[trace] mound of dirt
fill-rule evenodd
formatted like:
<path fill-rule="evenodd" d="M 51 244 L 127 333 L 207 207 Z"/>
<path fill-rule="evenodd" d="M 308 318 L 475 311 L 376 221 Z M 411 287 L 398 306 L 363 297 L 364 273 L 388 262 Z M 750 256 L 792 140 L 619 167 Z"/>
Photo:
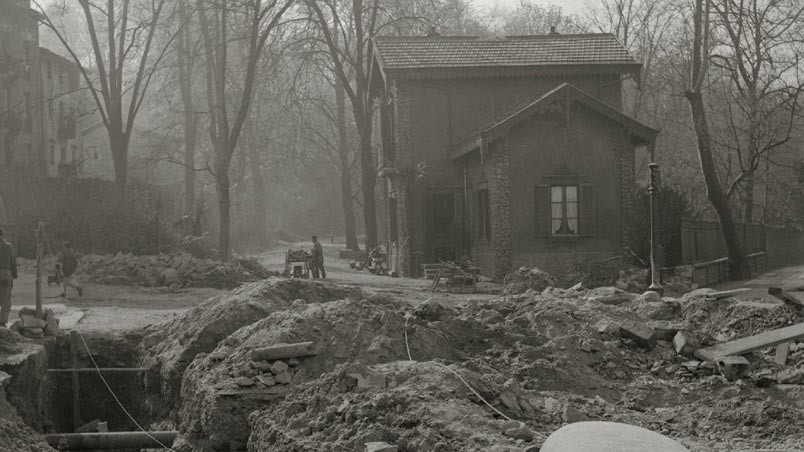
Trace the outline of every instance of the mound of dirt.
<path fill-rule="evenodd" d="M 513 295 L 525 293 L 526 291 L 531 290 L 539 293 L 548 287 L 552 287 L 556 285 L 556 280 L 549 274 L 535 267 L 532 268 L 522 267 L 515 271 L 505 276 L 504 281 L 503 295 Z"/>
<path fill-rule="evenodd" d="M 142 365 L 153 370 L 146 377 L 144 382 L 147 392 L 153 396 L 150 405 L 153 414 L 158 418 L 163 418 L 174 408 L 180 394 L 182 375 L 187 367 L 199 353 L 209 353 L 231 334 L 244 326 L 254 323 L 276 311 L 287 309 L 294 300 L 301 299 L 308 303 L 321 303 L 353 296 L 359 296 L 360 292 L 352 288 L 320 284 L 297 280 L 273 278 L 242 286 L 228 294 L 213 297 L 190 310 L 175 320 L 150 330 L 142 342 Z"/>
<path fill-rule="evenodd" d="M 167 255 L 141 256 L 119 253 L 115 255 L 84 255 L 79 258 L 78 276 L 84 280 L 107 285 L 130 285 L 153 286 L 159 284 L 160 276 L 168 269 L 175 269 L 183 285 L 189 287 L 207 287 L 221 289 L 231 289 L 245 283 L 278 275 L 267 270 L 254 260 L 237 260 L 225 263 L 211 259 L 200 259 L 185 253 Z"/>
<path fill-rule="evenodd" d="M 543 407 L 532 407 L 526 423 L 504 420 L 486 406 L 448 369 L 434 362 L 399 361 L 371 366 L 350 364 L 340 366 L 317 380 L 294 387 L 283 401 L 276 406 L 253 413 L 249 419 L 253 431 L 249 443 L 249 450 L 269 450 L 279 452 L 306 450 L 327 451 L 364 450 L 366 442 L 383 441 L 397 446 L 401 452 L 428 451 L 452 452 L 473 451 L 519 452 L 544 436 L 531 429 L 544 412 Z M 486 399 L 494 401 L 503 389 L 484 382 L 477 374 L 452 366 L 456 372 Z"/>
<path fill-rule="evenodd" d="M 404 336 L 406 318 L 401 311 L 408 305 L 379 298 L 352 298 L 326 303 L 314 303 L 298 300 L 286 309 L 272 314 L 231 334 L 209 355 L 198 356 L 184 376 L 182 387 L 182 408 L 180 414 L 180 429 L 191 432 L 190 442 L 196 446 L 207 447 L 212 450 L 230 450 L 244 447 L 250 435 L 247 418 L 252 411 L 265 408 L 283 399 L 289 388 L 308 381 L 313 381 L 339 364 L 348 362 L 370 364 L 394 361 L 407 358 Z M 463 358 L 460 348 L 444 333 L 424 323 L 408 319 L 408 331 L 417 337 L 417 342 L 409 344 L 411 353 L 424 359 L 440 358 L 458 360 Z M 318 351 L 317 355 L 281 364 L 279 370 L 272 368 L 276 363 L 254 362 L 251 357 L 252 350 L 277 344 L 313 341 Z"/>

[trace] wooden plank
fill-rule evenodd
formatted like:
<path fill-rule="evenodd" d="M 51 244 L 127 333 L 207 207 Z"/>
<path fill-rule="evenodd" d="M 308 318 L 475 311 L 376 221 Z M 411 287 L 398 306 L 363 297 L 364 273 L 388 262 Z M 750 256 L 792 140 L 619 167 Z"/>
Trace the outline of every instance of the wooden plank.
<path fill-rule="evenodd" d="M 121 372 L 124 373 L 133 373 L 146 372 L 150 370 L 149 368 L 102 368 L 98 369 L 94 368 L 81 368 L 61 369 L 57 368 L 51 369 L 47 369 L 49 373 L 97 373 L 99 369 L 103 373 Z"/>
<path fill-rule="evenodd" d="M 68 450 L 75 450 L 144 449 L 172 447 L 177 436 L 178 431 L 161 431 L 143 432 L 138 431 L 134 432 L 75 433 L 55 434 L 47 434 L 45 437 L 49 445 L 57 449 L 63 444 L 67 446 Z"/>
<path fill-rule="evenodd" d="M 804 307 L 804 301 L 797 297 L 795 293 L 793 292 L 786 291 L 778 287 L 768 287 L 768 293 L 773 296 L 782 301 L 786 304 L 799 307 Z"/>
<path fill-rule="evenodd" d="M 257 361 L 272 361 L 293 358 L 312 356 L 318 354 L 315 350 L 313 342 L 304 342 L 293 344 L 278 344 L 273 346 L 262 348 L 257 348 L 251 351 L 252 360 Z"/>
<path fill-rule="evenodd" d="M 715 300 L 723 298 L 731 297 L 738 294 L 752 291 L 748 288 L 740 288 L 736 289 L 723 291 L 712 292 L 706 295 L 706 300 Z"/>
<path fill-rule="evenodd" d="M 804 322 L 794 325 L 727 342 L 710 347 L 697 350 L 694 354 L 700 359 L 710 361 L 714 361 L 717 357 L 736 355 L 741 355 L 758 350 L 775 346 L 787 342 L 804 338 Z"/>
<path fill-rule="evenodd" d="M 774 362 L 779 365 L 784 366 L 786 365 L 788 357 L 790 345 L 790 342 L 786 342 L 779 344 L 776 348 Z"/>

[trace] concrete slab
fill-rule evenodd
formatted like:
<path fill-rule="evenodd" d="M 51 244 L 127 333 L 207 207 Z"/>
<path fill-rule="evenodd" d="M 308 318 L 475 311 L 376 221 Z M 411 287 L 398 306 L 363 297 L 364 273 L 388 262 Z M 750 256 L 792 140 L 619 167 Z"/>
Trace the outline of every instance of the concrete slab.
<path fill-rule="evenodd" d="M 632 425 L 610 422 L 591 421 L 576 423 L 567 425 L 551 434 L 541 447 L 540 452 L 587 452 L 591 451 L 600 452 L 691 452 L 686 448 L 675 441 L 658 433 Z"/>

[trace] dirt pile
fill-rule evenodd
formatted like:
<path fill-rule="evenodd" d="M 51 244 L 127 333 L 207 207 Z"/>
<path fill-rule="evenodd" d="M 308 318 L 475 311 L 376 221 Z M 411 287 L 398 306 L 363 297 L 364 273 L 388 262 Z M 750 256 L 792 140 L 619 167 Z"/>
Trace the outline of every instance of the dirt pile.
<path fill-rule="evenodd" d="M 254 412 L 249 419 L 253 431 L 249 443 L 249 450 L 270 450 L 280 452 L 304 450 L 336 451 L 351 450 L 365 450 L 365 442 L 384 441 L 397 446 L 400 451 L 438 451 L 442 452 L 481 451 L 520 452 L 541 434 L 532 430 L 525 423 L 494 418 L 493 411 L 483 404 L 458 377 L 442 365 L 432 362 L 398 361 L 371 366 L 354 364 L 342 365 L 317 380 L 294 387 L 283 401 L 274 407 Z M 507 390 L 498 385 L 483 382 L 478 374 L 453 366 L 452 371 L 460 371 L 459 375 L 486 399 L 495 400 Z M 544 405 L 536 403 L 524 417 L 531 422 L 546 414 Z"/>
<path fill-rule="evenodd" d="M 208 287 L 222 289 L 232 289 L 242 284 L 277 275 L 269 271 L 253 260 L 236 260 L 230 263 L 224 263 L 211 259 L 200 259 L 185 253 L 168 255 L 164 254 L 146 256 L 119 253 L 115 255 L 82 255 L 79 260 L 78 274 L 83 280 L 107 285 L 134 285 L 151 286 L 160 285 L 159 279 L 167 269 L 175 269 L 183 286 L 190 287 Z"/>
<path fill-rule="evenodd" d="M 308 283 L 304 281 L 272 278 L 239 287 L 230 293 L 209 299 L 168 324 L 150 329 L 142 342 L 143 366 L 153 369 L 145 378 L 145 386 L 152 399 L 149 404 L 156 418 L 163 418 L 174 408 L 181 392 L 181 380 L 185 370 L 199 353 L 210 353 L 231 334 L 244 326 L 254 323 L 276 311 L 287 309 L 294 300 L 301 299 L 311 303 L 325 302 L 344 298 L 359 292 L 351 288 Z"/>
<path fill-rule="evenodd" d="M 506 275 L 503 282 L 504 286 L 503 291 L 503 295 L 510 295 L 521 294 L 529 290 L 533 290 L 537 292 L 542 292 L 545 288 L 557 285 L 555 279 L 549 274 L 535 267 L 531 268 L 525 267 L 521 267 L 516 271 Z"/>
<path fill-rule="evenodd" d="M 26 424 L 21 419 L 14 408 L 6 399 L 6 391 L 4 387 L 4 383 L 10 376 L 4 372 L 0 371 L 0 452 L 18 452 L 22 451 L 39 452 L 49 452 L 55 450 L 48 446 L 43 437 Z"/>
<path fill-rule="evenodd" d="M 404 340 L 405 322 L 402 303 L 374 297 L 355 297 L 324 303 L 316 303 L 301 299 L 293 302 L 286 310 L 276 312 L 231 334 L 210 355 L 199 355 L 185 373 L 182 385 L 182 408 L 180 414 L 180 429 L 192 432 L 189 441 L 197 447 L 206 447 L 212 450 L 226 450 L 244 447 L 250 434 L 247 418 L 252 411 L 270 406 L 284 398 L 288 390 L 302 383 L 315 380 L 342 362 L 372 364 L 405 359 L 407 352 Z M 409 321 L 408 328 L 415 332 L 418 342 L 411 344 L 411 352 L 425 359 L 440 358 L 459 360 L 463 358 L 462 350 L 441 330 L 429 327 L 427 322 Z M 281 369 L 273 369 L 278 364 L 252 361 L 251 350 L 282 343 L 294 343 L 313 341 L 318 351 L 318 355 L 280 364 Z"/>

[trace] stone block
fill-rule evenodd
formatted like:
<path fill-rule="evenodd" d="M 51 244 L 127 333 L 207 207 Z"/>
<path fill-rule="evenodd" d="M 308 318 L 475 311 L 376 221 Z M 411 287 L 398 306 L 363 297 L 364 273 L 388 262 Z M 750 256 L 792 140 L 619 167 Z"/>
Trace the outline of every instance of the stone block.
<path fill-rule="evenodd" d="M 734 381 L 742 377 L 748 369 L 750 365 L 749 361 L 744 357 L 736 355 L 737 356 L 727 356 L 718 358 L 715 363 L 718 370 L 728 381 Z"/>
<path fill-rule="evenodd" d="M 657 341 L 655 333 L 652 328 L 644 324 L 632 321 L 627 321 L 620 326 L 620 332 L 625 337 L 631 339 L 641 347 L 649 350 L 655 348 Z"/>
<path fill-rule="evenodd" d="M 281 361 L 276 361 L 270 368 L 271 372 L 275 375 L 278 375 L 282 373 L 288 371 L 289 367 L 285 362 Z"/>
<path fill-rule="evenodd" d="M 676 353 L 685 356 L 692 356 L 696 350 L 701 346 L 696 336 L 692 333 L 688 331 L 678 331 L 673 339 L 673 342 Z"/>

